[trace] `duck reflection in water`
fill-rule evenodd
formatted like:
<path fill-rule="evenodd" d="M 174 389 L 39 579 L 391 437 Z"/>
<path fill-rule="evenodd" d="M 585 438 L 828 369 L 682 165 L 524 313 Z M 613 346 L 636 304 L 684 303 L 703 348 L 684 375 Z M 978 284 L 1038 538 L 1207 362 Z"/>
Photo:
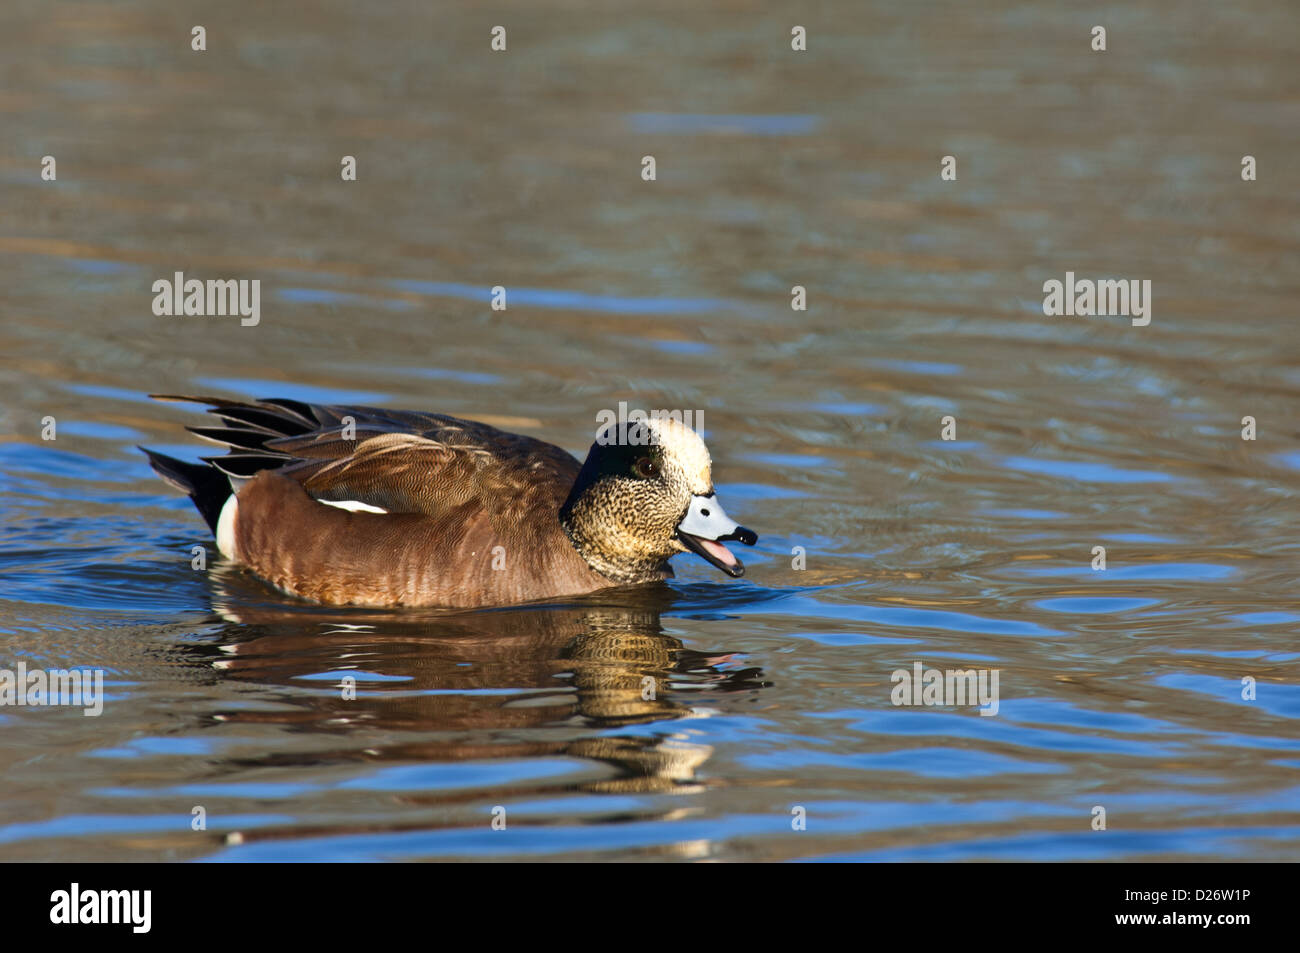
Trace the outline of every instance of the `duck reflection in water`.
<path fill-rule="evenodd" d="M 439 762 L 567 756 L 612 766 L 614 775 L 565 786 L 565 790 L 632 793 L 699 790 L 696 772 L 713 751 L 681 729 L 619 735 L 601 729 L 709 716 L 707 697 L 715 693 L 756 691 L 766 686 L 759 669 L 742 667 L 735 652 L 693 652 L 664 630 L 660 616 L 683 600 L 674 590 L 628 590 L 553 603 L 488 610 L 404 612 L 335 609 L 266 601 L 265 590 L 237 571 L 219 565 L 212 570 L 217 612 L 223 620 L 213 640 L 187 646 L 223 678 L 286 686 L 285 710 L 228 710 L 212 717 L 221 722 L 289 724 L 339 736 L 339 747 L 239 760 L 240 767 L 318 765 L 336 762 Z M 509 797 L 556 791 L 553 782 L 531 786 L 524 782 L 509 784 Z M 417 738 L 392 737 L 375 745 L 376 731 L 422 736 Z M 345 676 L 356 677 L 355 692 L 347 699 Z M 366 744 L 349 745 L 348 737 L 363 734 Z"/>

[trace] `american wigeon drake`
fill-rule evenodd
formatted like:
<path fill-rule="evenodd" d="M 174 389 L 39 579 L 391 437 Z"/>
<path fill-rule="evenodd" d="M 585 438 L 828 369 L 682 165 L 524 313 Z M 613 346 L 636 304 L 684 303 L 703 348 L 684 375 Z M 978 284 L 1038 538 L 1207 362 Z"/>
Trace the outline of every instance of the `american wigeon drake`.
<path fill-rule="evenodd" d="M 151 395 L 159 399 L 204 403 L 223 425 L 186 429 L 227 448 L 229 453 L 192 464 L 141 448 L 164 481 L 188 494 L 215 535 L 218 551 L 285 593 L 328 605 L 465 607 L 512 604 L 659 581 L 672 575 L 667 559 L 690 550 L 734 578 L 745 570 L 723 541 L 757 542 L 757 535 L 728 518 L 714 496 L 709 452 L 696 432 L 671 418 L 620 424 L 602 430 L 583 464 L 555 445 L 472 421 L 429 413 L 310 404 L 284 398 L 244 402 L 202 396 Z"/>

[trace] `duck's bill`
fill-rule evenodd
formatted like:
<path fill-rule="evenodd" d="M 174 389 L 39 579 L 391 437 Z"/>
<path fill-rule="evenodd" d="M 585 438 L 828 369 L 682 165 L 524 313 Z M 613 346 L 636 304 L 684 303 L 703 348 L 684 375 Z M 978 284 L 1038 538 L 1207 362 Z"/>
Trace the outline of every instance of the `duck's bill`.
<path fill-rule="evenodd" d="M 738 577 L 744 574 L 744 565 L 722 542 L 733 540 L 752 546 L 757 542 L 757 535 L 752 531 L 736 523 L 728 517 L 717 502 L 713 493 L 706 496 L 699 495 L 693 496 L 686 515 L 678 525 L 677 536 L 685 546 L 728 575 Z"/>

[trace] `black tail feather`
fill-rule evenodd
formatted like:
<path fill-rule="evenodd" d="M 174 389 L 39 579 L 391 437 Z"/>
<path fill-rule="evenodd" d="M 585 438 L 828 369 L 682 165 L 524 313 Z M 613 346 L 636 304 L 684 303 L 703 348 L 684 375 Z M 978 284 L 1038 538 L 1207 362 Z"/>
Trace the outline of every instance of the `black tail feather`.
<path fill-rule="evenodd" d="M 241 453 L 233 451 L 223 456 L 201 457 L 202 460 L 238 481 L 250 479 L 263 470 L 278 469 L 291 459 L 281 454 L 266 453 L 262 454 L 252 453 Z"/>
<path fill-rule="evenodd" d="M 259 401 L 252 403 L 210 396 L 161 394 L 149 394 L 153 399 L 208 404 L 210 412 L 222 418 L 225 423 L 242 429 L 261 430 L 272 436 L 291 436 L 303 434 L 319 427 L 319 421 L 313 416 L 311 407 L 300 402 L 281 399 Z"/>
<path fill-rule="evenodd" d="M 190 432 L 204 439 L 228 448 L 237 448 L 241 450 L 256 451 L 264 450 L 267 440 L 275 439 L 275 435 L 244 428 L 226 427 L 192 427 L 185 427 Z"/>
<path fill-rule="evenodd" d="M 146 455 L 153 469 L 168 484 L 188 494 L 207 524 L 215 535 L 219 517 L 225 502 L 232 492 L 230 482 L 226 475 L 206 464 L 189 463 L 155 452 L 143 447 L 138 447 Z"/>

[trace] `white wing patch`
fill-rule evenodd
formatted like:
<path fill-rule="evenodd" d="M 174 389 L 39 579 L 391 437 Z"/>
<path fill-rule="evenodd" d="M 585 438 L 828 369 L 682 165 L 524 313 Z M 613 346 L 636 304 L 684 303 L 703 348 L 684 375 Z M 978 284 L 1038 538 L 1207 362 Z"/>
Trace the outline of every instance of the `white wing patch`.
<path fill-rule="evenodd" d="M 331 501 L 318 499 L 317 502 L 342 509 L 349 512 L 362 512 L 380 514 L 387 514 L 387 510 L 358 501 Z"/>

